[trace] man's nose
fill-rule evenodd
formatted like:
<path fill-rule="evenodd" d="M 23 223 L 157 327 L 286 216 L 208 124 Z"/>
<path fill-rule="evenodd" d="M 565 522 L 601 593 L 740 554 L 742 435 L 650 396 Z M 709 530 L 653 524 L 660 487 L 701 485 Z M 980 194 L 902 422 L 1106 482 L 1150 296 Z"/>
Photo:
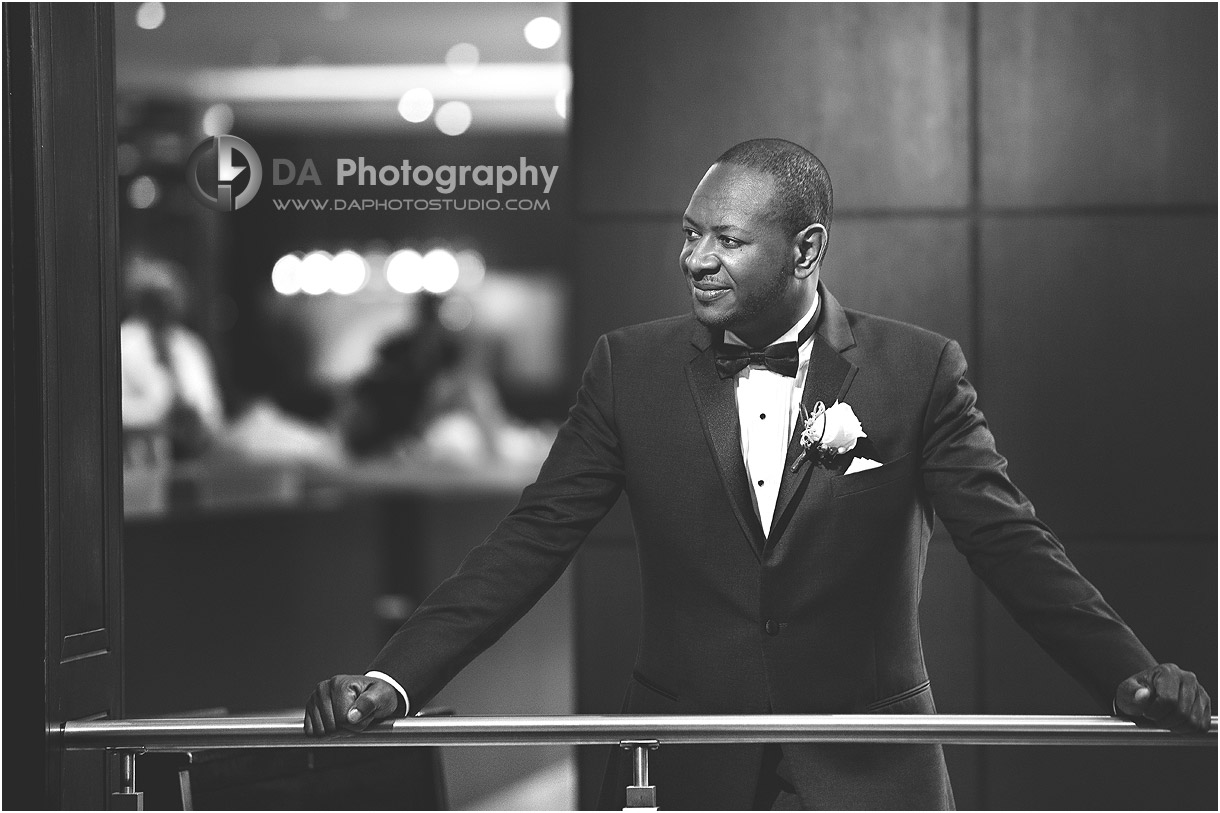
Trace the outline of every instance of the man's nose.
<path fill-rule="evenodd" d="M 700 240 L 693 245 L 686 259 L 686 267 L 694 277 L 702 277 L 714 273 L 719 267 L 719 260 L 714 251 L 710 250 L 707 242 Z"/>

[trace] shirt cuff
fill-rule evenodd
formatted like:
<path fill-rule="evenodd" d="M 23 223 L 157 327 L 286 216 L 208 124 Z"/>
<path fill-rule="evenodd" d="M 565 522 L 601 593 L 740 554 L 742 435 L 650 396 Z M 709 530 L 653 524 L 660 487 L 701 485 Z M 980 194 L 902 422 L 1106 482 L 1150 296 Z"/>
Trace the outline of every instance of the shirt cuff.
<path fill-rule="evenodd" d="M 364 675 L 381 679 L 389 683 L 396 691 L 403 702 L 404 710 L 404 716 L 408 715 L 410 711 L 410 702 L 406 692 L 402 687 L 395 679 L 384 673 L 379 671 L 368 671 Z"/>

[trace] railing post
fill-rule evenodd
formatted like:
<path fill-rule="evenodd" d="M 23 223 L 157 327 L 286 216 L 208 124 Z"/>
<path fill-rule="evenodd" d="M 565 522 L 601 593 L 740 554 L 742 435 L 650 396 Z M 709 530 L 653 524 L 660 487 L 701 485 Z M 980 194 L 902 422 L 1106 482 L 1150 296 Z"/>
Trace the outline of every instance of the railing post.
<path fill-rule="evenodd" d="M 124 750 L 119 752 L 122 778 L 120 791 L 111 794 L 110 809 L 143 811 L 143 793 L 136 790 L 136 763 L 137 751 Z"/>
<path fill-rule="evenodd" d="M 655 740 L 636 740 L 634 741 L 620 741 L 620 747 L 632 751 L 633 765 L 633 784 L 627 787 L 624 811 L 632 811 L 657 810 L 657 795 L 655 786 L 651 785 L 649 779 L 648 751 L 659 748 L 659 742 Z"/>

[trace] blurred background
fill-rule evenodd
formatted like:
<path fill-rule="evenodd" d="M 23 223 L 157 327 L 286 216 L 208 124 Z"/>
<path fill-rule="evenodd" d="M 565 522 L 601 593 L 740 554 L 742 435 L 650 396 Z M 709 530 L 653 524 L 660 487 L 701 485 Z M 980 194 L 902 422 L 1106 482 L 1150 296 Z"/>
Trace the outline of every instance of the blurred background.
<path fill-rule="evenodd" d="M 115 14 L 124 423 L 127 715 L 298 709 L 317 679 L 362 669 L 399 622 L 494 527 L 538 469 L 597 336 L 625 324 L 681 313 L 689 306 L 677 260 L 680 214 L 709 161 L 738 140 L 773 135 L 810 147 L 830 169 L 837 200 L 824 282 L 846 306 L 916 323 L 959 340 L 1011 473 L 1089 576 L 1159 658 L 1182 663 L 1216 693 L 1216 6 L 1168 4 L 733 4 L 385 3 L 243 4 L 119 3 Z M 635 651 L 638 589 L 629 516 L 621 504 L 594 533 L 567 575 L 530 615 L 435 700 L 464 714 L 617 712 Z M 1089 697 L 1034 646 L 974 579 L 940 528 L 931 542 L 923 602 L 924 643 L 940 712 L 1096 714 Z M 1211 808 L 1216 764 L 1210 749 L 964 748 L 947 748 L 959 808 Z M 563 809 L 593 803 L 606 754 L 582 748 L 445 749 L 441 757 L 451 804 L 458 809 Z M 385 165 L 557 166 L 553 187 L 458 190 L 335 185 L 340 158 Z M 192 197 L 183 168 L 206 137 L 240 136 L 263 160 L 260 194 L 236 212 L 213 212 Z M 390 209 L 402 198 L 479 200 L 461 210 Z M 335 198 L 374 203 L 336 211 Z M 303 180 L 311 160 L 322 184 Z"/>

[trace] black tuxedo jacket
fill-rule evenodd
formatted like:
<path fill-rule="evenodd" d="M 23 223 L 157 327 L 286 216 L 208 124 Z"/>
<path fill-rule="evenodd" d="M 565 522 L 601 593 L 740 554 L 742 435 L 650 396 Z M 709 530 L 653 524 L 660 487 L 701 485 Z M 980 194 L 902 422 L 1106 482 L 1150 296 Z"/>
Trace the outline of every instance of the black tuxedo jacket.
<path fill-rule="evenodd" d="M 525 613 L 562 573 L 587 534 L 625 490 L 629 498 L 642 568 L 643 636 L 623 710 L 634 713 L 932 713 L 934 708 L 921 648 L 917 606 L 934 513 L 941 518 L 970 565 L 1024 628 L 1108 709 L 1118 682 L 1156 662 L 1068 559 L 1060 543 L 1009 479 L 975 397 L 958 344 L 919 328 L 842 308 L 825 289 L 803 402 L 850 403 L 867 433 L 854 453 L 882 462 L 880 467 L 845 476 L 850 457 L 784 472 L 772 528 L 763 529 L 754 513 L 741 448 L 733 379 L 720 380 L 713 361 L 714 336 L 689 315 L 626 328 L 598 340 L 574 406 L 537 478 L 515 509 L 394 635 L 370 667 L 395 676 L 418 708 Z M 939 746 L 784 745 L 788 774 L 806 802 L 819 808 L 951 807 L 952 797 Z M 758 776 L 762 746 L 662 746 L 651 762 L 661 808 L 749 808 Z M 603 803 L 620 808 L 629 766 L 612 757 Z M 788 451 L 789 464 L 799 451 L 799 426 Z"/>

